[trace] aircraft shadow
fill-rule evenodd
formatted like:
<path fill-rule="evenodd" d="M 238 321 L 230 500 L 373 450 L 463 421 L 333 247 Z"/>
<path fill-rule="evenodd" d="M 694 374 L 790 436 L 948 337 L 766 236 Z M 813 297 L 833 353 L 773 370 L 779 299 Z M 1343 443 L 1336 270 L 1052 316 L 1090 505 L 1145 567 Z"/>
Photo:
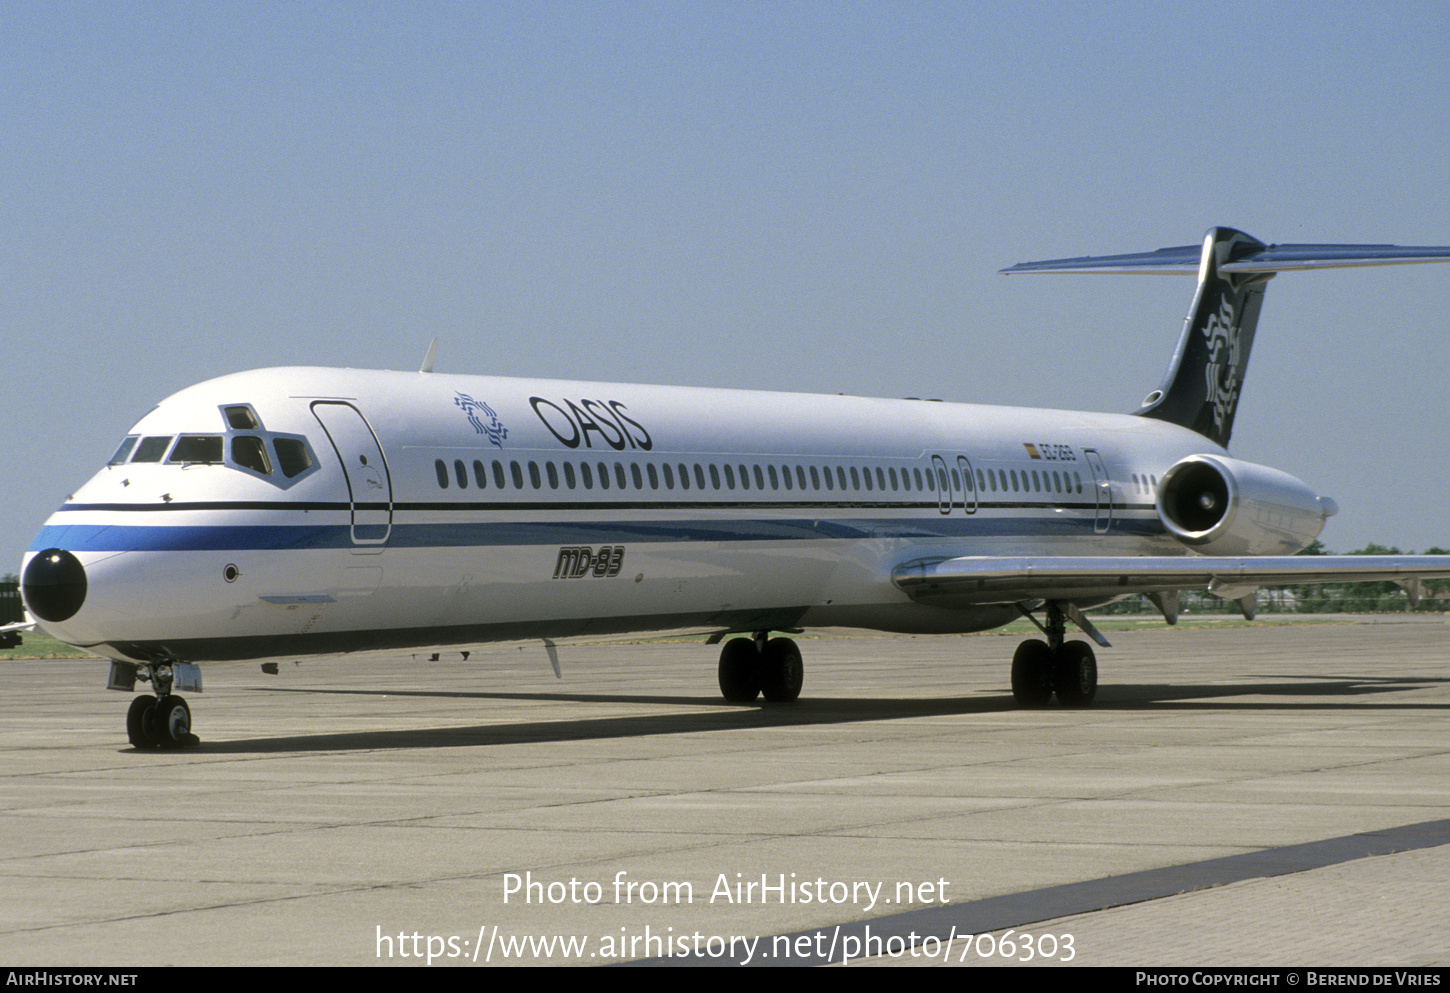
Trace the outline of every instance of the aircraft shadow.
<path fill-rule="evenodd" d="M 1020 710 L 1010 694 L 924 699 L 850 698 L 807 698 L 792 704 L 763 703 L 747 708 L 711 697 L 628 694 L 482 692 L 277 688 L 258 692 L 580 703 L 628 703 L 712 708 L 704 713 L 617 716 L 560 721 L 484 724 L 461 727 L 328 733 L 209 742 L 203 739 L 198 751 L 217 754 L 385 749 L 415 749 L 540 743 L 784 727 L 799 727 L 947 716 L 1002 713 Z M 1102 687 L 1090 713 L 1166 710 L 1317 711 L 1358 708 L 1363 696 L 1425 688 L 1447 680 L 1307 677 L 1303 680 L 1236 685 L 1114 685 Z M 1446 705 L 1401 702 L 1376 705 L 1398 710 L 1444 709 Z M 1052 705 L 1038 711 L 1046 721 L 1065 711 Z M 1232 700 L 1247 697 L 1293 696 L 1297 700 Z M 1324 698 L 1304 702 L 1303 696 Z"/>

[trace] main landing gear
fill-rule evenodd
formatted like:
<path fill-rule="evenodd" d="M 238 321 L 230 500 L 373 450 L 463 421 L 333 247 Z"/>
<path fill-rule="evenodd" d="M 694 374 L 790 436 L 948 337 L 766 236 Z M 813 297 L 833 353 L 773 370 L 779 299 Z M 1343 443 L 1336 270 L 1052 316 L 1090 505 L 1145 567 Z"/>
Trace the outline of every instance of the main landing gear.
<path fill-rule="evenodd" d="M 191 716 L 189 706 L 184 698 L 171 692 L 173 684 L 173 666 L 166 663 L 157 663 L 135 672 L 139 678 L 150 681 L 154 690 L 154 695 L 143 694 L 134 698 L 128 710 L 126 722 L 128 739 L 136 749 L 184 747 L 199 744 L 199 739 L 191 731 Z"/>
<path fill-rule="evenodd" d="M 753 701 L 761 694 L 769 702 L 790 702 L 798 699 L 803 683 L 803 663 L 801 654 L 795 642 L 788 638 L 768 638 L 768 631 L 754 633 L 753 638 L 738 638 L 725 641 L 722 646 L 718 671 L 720 689 L 727 701 L 741 703 Z"/>
<path fill-rule="evenodd" d="M 1049 703 L 1055 692 L 1063 707 L 1085 707 L 1093 701 L 1097 686 L 1097 669 L 1095 655 L 1091 646 L 1084 641 L 1065 641 L 1064 609 L 1057 602 L 1048 602 L 1046 624 L 1038 624 L 1048 637 L 1048 641 L 1028 640 L 1020 644 L 1014 655 L 1011 676 L 1013 695 L 1018 704 L 1025 707 L 1041 707 Z M 1087 624 L 1090 634 L 1094 633 Z"/>

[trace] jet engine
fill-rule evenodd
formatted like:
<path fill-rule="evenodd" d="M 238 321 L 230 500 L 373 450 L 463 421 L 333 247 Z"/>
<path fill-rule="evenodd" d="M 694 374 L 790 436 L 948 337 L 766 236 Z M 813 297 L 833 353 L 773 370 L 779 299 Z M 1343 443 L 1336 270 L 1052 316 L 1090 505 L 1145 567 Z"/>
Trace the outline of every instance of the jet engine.
<path fill-rule="evenodd" d="M 1217 455 L 1193 455 L 1179 461 L 1162 476 L 1157 494 L 1157 512 L 1168 531 L 1200 554 L 1220 556 L 1291 554 L 1308 545 L 1318 534 L 1327 518 L 1338 512 L 1334 500 L 1319 496 L 1303 482 L 1281 471 Z"/>

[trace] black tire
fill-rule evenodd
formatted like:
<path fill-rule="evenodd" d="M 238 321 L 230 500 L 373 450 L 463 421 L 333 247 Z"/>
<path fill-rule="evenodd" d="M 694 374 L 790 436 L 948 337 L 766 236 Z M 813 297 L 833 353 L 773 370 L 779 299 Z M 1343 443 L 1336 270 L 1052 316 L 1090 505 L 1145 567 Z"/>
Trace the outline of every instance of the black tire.
<path fill-rule="evenodd" d="M 1053 686 L 1060 703 L 1066 707 L 1086 707 L 1092 703 L 1097 689 L 1097 670 L 1094 650 L 1084 641 L 1073 641 L 1062 644 L 1057 653 L 1053 673 Z"/>
<path fill-rule="evenodd" d="M 744 703 L 754 701 L 761 690 L 761 658 L 752 639 L 738 638 L 724 642 L 720 656 L 718 671 L 719 686 L 725 699 L 733 703 Z"/>
<path fill-rule="evenodd" d="M 191 718 L 189 707 L 183 698 L 173 695 L 169 695 L 156 701 L 154 716 L 154 725 L 159 743 L 163 748 L 176 748 L 195 743 L 195 738 L 190 734 Z"/>
<path fill-rule="evenodd" d="M 1020 644 L 1014 654 L 1011 679 L 1014 698 L 1019 705 L 1025 707 L 1042 707 L 1050 702 L 1053 692 L 1053 653 L 1045 641 L 1029 640 Z"/>
<path fill-rule="evenodd" d="M 803 660 L 797 644 L 790 638 L 776 638 L 767 642 L 761 666 L 761 691 L 767 701 L 779 703 L 793 702 L 798 699 L 803 685 Z"/>
<path fill-rule="evenodd" d="M 134 698 L 129 708 L 126 721 L 127 733 L 131 745 L 139 749 L 156 747 L 160 742 L 159 733 L 154 719 L 155 713 L 156 698 L 148 695 L 142 695 Z"/>

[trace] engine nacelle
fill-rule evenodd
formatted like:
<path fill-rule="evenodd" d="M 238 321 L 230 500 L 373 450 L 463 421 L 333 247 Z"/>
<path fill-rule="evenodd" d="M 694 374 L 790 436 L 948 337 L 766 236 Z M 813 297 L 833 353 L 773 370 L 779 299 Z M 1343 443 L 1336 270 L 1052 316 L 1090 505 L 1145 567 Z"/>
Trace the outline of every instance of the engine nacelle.
<path fill-rule="evenodd" d="M 1157 493 L 1157 512 L 1168 531 L 1199 553 L 1210 555 L 1290 555 L 1308 545 L 1320 533 L 1326 518 L 1338 511 L 1332 499 L 1318 496 L 1303 482 L 1281 471 L 1216 455 L 1192 455 L 1178 462 L 1163 475 Z"/>

